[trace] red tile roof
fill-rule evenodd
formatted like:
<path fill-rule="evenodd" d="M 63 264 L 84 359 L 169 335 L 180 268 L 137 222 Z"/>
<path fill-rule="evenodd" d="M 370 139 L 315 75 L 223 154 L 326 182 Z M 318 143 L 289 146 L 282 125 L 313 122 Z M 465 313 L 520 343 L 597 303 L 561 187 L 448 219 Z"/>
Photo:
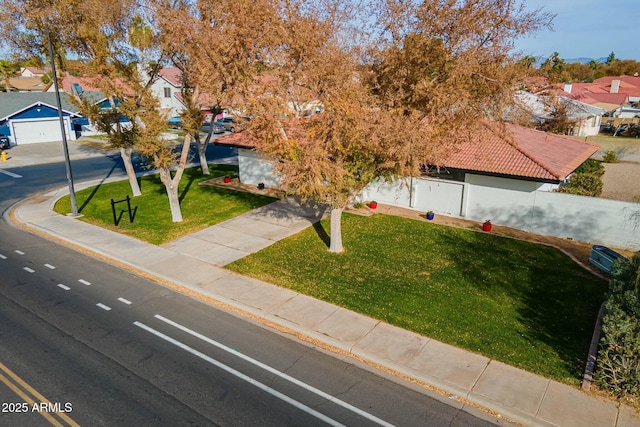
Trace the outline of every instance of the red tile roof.
<path fill-rule="evenodd" d="M 224 135 L 214 140 L 215 144 L 225 145 L 229 146 L 242 148 L 253 149 L 254 145 L 250 141 L 249 135 L 247 131 L 241 131 Z"/>
<path fill-rule="evenodd" d="M 612 104 L 621 105 L 626 104 L 629 99 L 629 95 L 625 93 L 594 93 L 582 92 L 584 93 L 576 94 L 571 93 L 569 94 L 563 94 L 570 98 L 583 102 L 586 104 L 594 104 L 599 102 L 603 102 L 607 104 Z"/>
<path fill-rule="evenodd" d="M 610 88 L 612 81 L 616 80 L 620 80 L 620 87 L 632 88 L 636 88 L 640 89 L 640 76 L 605 76 L 607 77 L 602 77 L 594 80 L 594 84 L 609 86 Z"/>
<path fill-rule="evenodd" d="M 572 138 L 548 133 L 510 124 L 506 124 L 506 135 L 502 135 L 496 126 L 486 125 L 483 132 L 476 141 L 466 141 L 459 144 L 439 163 L 440 166 L 494 174 L 554 181 L 562 181 L 580 165 L 598 150 L 599 146 Z M 222 136 L 215 141 L 218 144 L 250 149 L 254 148 L 245 131 Z"/>
<path fill-rule="evenodd" d="M 457 146 L 452 153 L 440 162 L 442 166 L 459 169 L 504 175 L 556 181 L 562 181 L 580 165 L 598 150 L 599 146 L 568 137 L 551 134 L 510 124 L 506 124 L 506 135 L 501 135 L 500 131 L 490 126 L 486 126 L 486 131 L 479 135 L 477 142 L 464 142 Z"/>
<path fill-rule="evenodd" d="M 173 85 L 177 87 L 182 86 L 182 72 L 176 67 L 165 67 L 160 70 L 159 75 Z"/>

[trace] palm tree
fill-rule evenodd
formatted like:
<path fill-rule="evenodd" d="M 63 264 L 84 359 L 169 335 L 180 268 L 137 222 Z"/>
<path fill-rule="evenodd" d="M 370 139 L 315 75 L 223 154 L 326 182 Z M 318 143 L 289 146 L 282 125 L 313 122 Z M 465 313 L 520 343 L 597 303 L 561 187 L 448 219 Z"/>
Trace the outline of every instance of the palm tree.
<path fill-rule="evenodd" d="M 2 59 L 0 59 L 0 73 L 4 80 L 4 88 L 5 92 L 9 92 L 11 87 L 9 79 L 18 75 L 19 69 L 18 65 L 14 62 Z"/>

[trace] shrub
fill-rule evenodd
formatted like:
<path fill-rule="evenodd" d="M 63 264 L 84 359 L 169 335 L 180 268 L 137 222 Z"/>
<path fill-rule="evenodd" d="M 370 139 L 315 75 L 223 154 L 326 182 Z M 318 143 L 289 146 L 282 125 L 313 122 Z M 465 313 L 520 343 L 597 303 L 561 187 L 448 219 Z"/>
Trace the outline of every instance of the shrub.
<path fill-rule="evenodd" d="M 605 153 L 603 161 L 606 163 L 613 163 L 617 162 L 617 154 L 615 151 L 611 150 L 610 150 Z"/>
<path fill-rule="evenodd" d="M 601 176 L 591 173 L 574 173 L 571 177 L 567 185 L 558 189 L 561 192 L 578 195 L 597 197 L 602 193 L 603 183 Z"/>
<path fill-rule="evenodd" d="M 584 162 L 576 169 L 574 173 L 588 173 L 593 174 L 597 176 L 603 176 L 605 172 L 604 167 L 601 162 L 593 158 L 589 158 Z"/>
<path fill-rule="evenodd" d="M 594 378 L 597 385 L 618 397 L 640 397 L 640 252 L 630 260 L 623 258 L 617 261 L 612 271 L 612 277 L 609 288 L 609 294 L 605 303 L 606 314 L 603 318 L 602 332 Z"/>

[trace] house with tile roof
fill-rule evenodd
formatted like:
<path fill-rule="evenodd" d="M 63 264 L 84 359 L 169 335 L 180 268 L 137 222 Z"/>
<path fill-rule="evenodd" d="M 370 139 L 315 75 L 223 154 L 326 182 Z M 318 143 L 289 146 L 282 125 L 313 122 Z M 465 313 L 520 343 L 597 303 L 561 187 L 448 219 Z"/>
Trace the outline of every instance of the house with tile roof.
<path fill-rule="evenodd" d="M 630 102 L 640 102 L 640 76 L 636 75 L 632 76 L 614 76 L 616 77 L 609 76 L 596 79 L 593 83 L 595 85 L 599 85 L 611 93 L 627 93 Z"/>
<path fill-rule="evenodd" d="M 465 182 L 469 174 L 498 177 L 512 181 L 533 183 L 536 190 L 549 191 L 556 189 L 567 180 L 573 171 L 598 150 L 599 146 L 566 136 L 551 134 L 507 123 L 502 131 L 496 126 L 488 123 L 484 127 L 484 132 L 474 141 L 464 141 L 449 150 L 449 154 L 429 168 L 429 175 L 456 181 Z M 279 186 L 278 180 L 273 174 L 273 168 L 269 166 L 270 162 L 254 150 L 253 145 L 244 131 L 221 136 L 216 140 L 216 144 L 237 148 L 241 182 L 258 185 L 261 181 L 266 185 Z M 516 185 L 510 182 L 509 186 Z"/>
<path fill-rule="evenodd" d="M 371 184 L 358 195 L 357 201 L 375 200 L 380 203 L 411 209 L 424 218 L 424 212 L 432 211 L 437 215 L 464 218 L 482 222 L 489 219 L 496 225 L 507 226 L 533 233 L 634 250 L 640 249 L 640 228 L 629 221 L 629 213 L 639 211 L 640 204 L 628 202 L 568 194 L 554 191 L 564 182 L 570 179 L 576 168 L 598 150 L 599 146 L 569 137 L 556 135 L 514 125 L 499 126 L 489 123 L 474 142 L 462 142 L 438 162 L 439 168 L 432 165 L 425 176 L 401 179 L 391 183 L 380 180 Z M 267 186 L 277 187 L 281 184 L 273 172 L 273 163 L 255 150 L 244 131 L 219 137 L 215 143 L 238 148 L 239 179 L 244 183 L 256 185 L 262 182 Z"/>
<path fill-rule="evenodd" d="M 605 109 L 609 112 L 610 117 L 625 119 L 637 118 L 640 114 L 640 108 L 635 107 L 631 104 L 640 102 L 640 76 L 618 76 L 616 77 L 604 77 L 597 79 L 591 83 L 586 83 L 562 84 L 548 90 L 558 95 L 564 96 L 581 102 Z"/>
<path fill-rule="evenodd" d="M 441 160 L 440 166 L 452 175 L 457 175 L 456 180 L 465 180 L 466 173 L 472 173 L 548 184 L 552 186 L 544 186 L 545 190 L 554 189 L 567 180 L 576 168 L 589 158 L 599 149 L 597 145 L 565 136 L 548 133 L 507 123 L 503 132 L 490 125 L 486 125 L 485 130 L 475 141 L 465 141 L 450 150 L 450 154 Z"/>

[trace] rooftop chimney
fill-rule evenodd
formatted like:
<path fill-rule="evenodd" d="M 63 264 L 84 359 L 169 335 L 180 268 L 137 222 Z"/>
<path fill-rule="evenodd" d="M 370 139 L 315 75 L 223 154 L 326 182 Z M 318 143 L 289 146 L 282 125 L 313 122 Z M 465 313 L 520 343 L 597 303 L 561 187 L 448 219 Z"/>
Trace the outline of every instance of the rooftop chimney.
<path fill-rule="evenodd" d="M 620 84 L 620 80 L 612 80 L 611 84 L 610 93 L 618 93 L 619 91 Z"/>

